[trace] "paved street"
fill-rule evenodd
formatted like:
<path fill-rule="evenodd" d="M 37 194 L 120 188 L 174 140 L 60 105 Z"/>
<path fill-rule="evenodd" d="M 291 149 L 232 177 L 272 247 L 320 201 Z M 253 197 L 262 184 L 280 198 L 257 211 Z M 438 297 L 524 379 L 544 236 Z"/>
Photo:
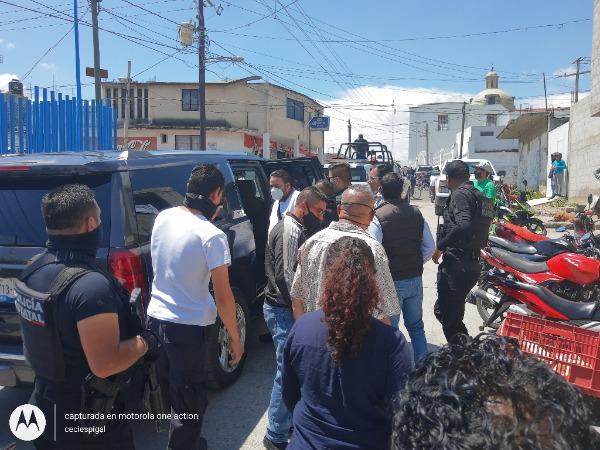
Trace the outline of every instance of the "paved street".
<path fill-rule="evenodd" d="M 209 408 L 205 420 L 204 432 L 211 450 L 232 450 L 237 449 L 252 450 L 262 448 L 262 440 L 266 424 L 266 413 L 274 371 L 274 354 L 272 346 L 258 343 L 257 335 L 264 332 L 264 325 L 257 320 L 250 336 L 247 365 L 244 374 L 235 385 L 223 391 L 211 393 Z M 437 266 L 430 262 L 425 266 L 424 279 L 424 319 L 428 341 L 433 345 L 443 345 L 445 341 L 441 327 L 433 315 L 433 307 L 436 297 L 435 283 Z M 14 407 L 27 401 L 30 393 L 29 389 L 0 389 L 0 449 L 11 441 L 12 435 L 8 427 L 8 418 Z M 135 423 L 135 432 L 137 447 L 146 450 L 165 449 L 166 433 L 156 434 L 153 423 Z M 477 333 L 481 322 L 474 306 L 466 304 L 466 324 L 471 334 Z M 433 212 L 433 205 L 427 200 L 413 202 L 420 207 L 434 234 L 437 220 Z M 17 448 L 34 448 L 25 444 L 20 444 Z"/>

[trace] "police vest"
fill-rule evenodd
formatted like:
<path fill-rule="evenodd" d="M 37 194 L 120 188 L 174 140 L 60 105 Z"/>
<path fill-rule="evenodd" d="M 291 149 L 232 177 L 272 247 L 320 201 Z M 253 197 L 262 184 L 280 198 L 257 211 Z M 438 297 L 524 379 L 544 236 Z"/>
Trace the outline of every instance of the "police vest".
<path fill-rule="evenodd" d="M 482 249 L 487 245 L 489 234 L 489 229 L 495 215 L 494 206 L 494 200 L 486 197 L 483 193 L 471 185 L 468 185 L 463 187 L 469 190 L 476 197 L 477 208 L 473 220 L 477 223 L 472 241 L 472 248 L 478 251 Z"/>
<path fill-rule="evenodd" d="M 56 322 L 58 303 L 62 294 L 76 281 L 88 273 L 101 271 L 82 262 L 76 261 L 70 261 L 59 273 L 51 284 L 48 292 L 41 292 L 30 288 L 27 284 L 27 279 L 35 272 L 47 266 L 57 264 L 67 264 L 63 261 L 57 261 L 55 257 L 48 253 L 44 253 L 28 266 L 23 272 L 19 280 L 15 281 L 15 306 L 20 318 L 25 358 L 33 369 L 36 375 L 50 381 L 60 382 L 65 380 L 65 369 L 64 352 Z M 138 333 L 142 328 L 141 322 L 133 315 L 123 288 L 119 290 L 115 279 L 114 284 L 121 299 L 127 302 L 127 307 L 123 309 L 129 314 L 126 321 L 132 336 Z M 114 281 L 109 275 L 105 274 L 110 280 Z"/>

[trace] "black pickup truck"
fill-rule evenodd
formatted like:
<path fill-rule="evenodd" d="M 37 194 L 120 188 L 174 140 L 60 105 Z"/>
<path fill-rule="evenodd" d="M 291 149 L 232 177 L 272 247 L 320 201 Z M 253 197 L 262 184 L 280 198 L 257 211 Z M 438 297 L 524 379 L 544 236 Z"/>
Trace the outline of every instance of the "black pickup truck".
<path fill-rule="evenodd" d="M 102 212 L 102 243 L 96 259 L 130 290 L 140 287 L 147 302 L 152 282 L 152 267 L 150 255 L 150 237 L 155 218 L 161 210 L 182 204 L 187 182 L 193 166 L 204 163 L 215 164 L 226 177 L 225 205 L 215 222 L 228 236 L 232 257 L 230 275 L 237 306 L 237 318 L 242 338 L 246 337 L 251 311 L 257 311 L 265 283 L 264 258 L 269 214 L 272 202 L 268 181 L 269 174 L 274 170 L 283 168 L 291 174 L 295 188 L 300 189 L 313 184 L 323 176 L 317 158 L 304 158 L 268 161 L 245 153 L 138 151 L 137 152 L 53 153 L 0 157 L 0 386 L 12 386 L 33 381 L 33 373 L 23 356 L 19 322 L 14 305 L 14 281 L 30 259 L 44 250 L 46 235 L 40 208 L 41 198 L 48 191 L 62 184 L 85 183 L 93 189 Z M 210 328 L 208 364 L 211 385 L 221 388 L 235 381 L 243 369 L 244 360 L 234 367 L 228 363 L 226 331 L 218 319 L 216 324 Z"/>

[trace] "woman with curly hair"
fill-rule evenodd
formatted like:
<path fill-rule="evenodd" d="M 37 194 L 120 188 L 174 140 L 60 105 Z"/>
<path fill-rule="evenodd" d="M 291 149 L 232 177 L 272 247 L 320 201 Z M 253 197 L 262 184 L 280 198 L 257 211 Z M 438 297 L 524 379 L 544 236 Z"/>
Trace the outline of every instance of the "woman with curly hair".
<path fill-rule="evenodd" d="M 374 257 L 367 243 L 354 237 L 342 237 L 330 247 L 327 257 L 328 272 L 320 302 L 322 309 L 303 315 L 292 328 L 284 350 L 283 399 L 293 415 L 294 430 L 287 449 L 363 449 L 384 450 L 390 447 L 392 409 L 391 400 L 404 385 L 411 367 L 411 350 L 401 333 L 373 317 L 376 313 L 379 298 L 374 271 Z"/>

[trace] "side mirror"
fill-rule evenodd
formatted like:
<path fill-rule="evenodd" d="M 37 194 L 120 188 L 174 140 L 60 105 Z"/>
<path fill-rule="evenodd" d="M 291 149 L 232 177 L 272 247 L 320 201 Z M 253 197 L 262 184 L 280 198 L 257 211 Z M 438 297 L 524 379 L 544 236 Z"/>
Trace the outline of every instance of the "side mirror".
<path fill-rule="evenodd" d="M 588 207 L 591 207 L 593 200 L 593 194 L 590 193 L 587 198 Z"/>
<path fill-rule="evenodd" d="M 501 170 L 497 172 L 498 176 L 502 177 L 506 176 L 506 172 L 505 170 Z"/>

